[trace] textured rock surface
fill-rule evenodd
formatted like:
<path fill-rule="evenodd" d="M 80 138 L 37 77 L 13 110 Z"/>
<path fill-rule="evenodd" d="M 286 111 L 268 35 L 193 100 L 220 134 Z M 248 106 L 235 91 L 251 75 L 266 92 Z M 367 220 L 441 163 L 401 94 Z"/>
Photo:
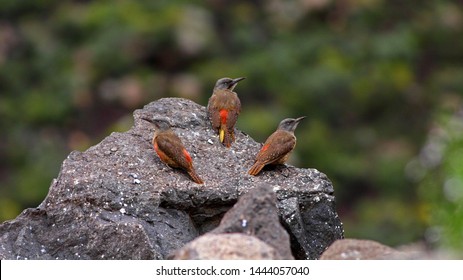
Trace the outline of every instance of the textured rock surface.
<path fill-rule="evenodd" d="M 224 216 L 220 224 L 212 233 L 243 233 L 255 236 L 269 245 L 275 248 L 282 259 L 293 259 L 290 247 L 290 239 L 288 234 L 279 222 L 278 211 L 276 205 L 276 197 L 270 185 L 263 183 L 242 196 L 238 201 Z"/>
<path fill-rule="evenodd" d="M 199 237 L 186 245 L 176 252 L 173 259 L 182 260 L 237 260 L 242 259 L 246 260 L 273 259 L 282 259 L 281 255 L 273 247 L 253 236 L 239 233 L 225 234 L 215 234 L 209 233 Z"/>
<path fill-rule="evenodd" d="M 221 221 L 219 226 L 210 232 L 189 243 L 179 251 L 175 253 L 174 259 L 256 259 L 260 258 L 265 259 L 293 259 L 290 248 L 290 241 L 289 236 L 280 223 L 276 205 L 276 197 L 271 187 L 266 184 L 261 184 L 239 198 L 238 202 L 225 214 Z M 261 245 L 264 241 L 265 246 Z"/>
<path fill-rule="evenodd" d="M 166 98 L 151 103 L 134 113 L 134 127 L 125 133 L 113 133 L 98 144 L 83 152 L 73 151 L 63 163 L 59 175 L 51 184 L 48 195 L 37 209 L 27 209 L 14 220 L 0 224 L 0 259 L 163 259 L 172 252 L 198 236 L 217 227 L 224 213 L 237 201 L 238 197 L 261 183 L 267 183 L 276 194 L 278 211 L 282 223 L 290 235 L 293 255 L 297 258 L 318 258 L 324 249 L 343 234 L 342 225 L 336 213 L 332 185 L 325 175 L 314 169 L 300 169 L 290 166 L 286 166 L 264 171 L 257 177 L 247 175 L 247 171 L 261 145 L 237 130 L 235 142 L 229 150 L 219 144 L 217 137 L 208 124 L 204 107 L 186 99 Z M 169 118 L 174 131 L 179 135 L 193 158 L 197 173 L 206 181 L 204 185 L 194 184 L 184 172 L 169 168 L 158 159 L 150 143 L 153 131 L 151 124 L 139 118 L 161 116 Z"/>
<path fill-rule="evenodd" d="M 322 255 L 320 259 L 327 260 L 364 260 L 387 259 L 400 259 L 407 258 L 411 257 L 411 255 L 403 253 L 397 250 L 387 246 L 379 243 L 375 241 L 368 240 L 346 239 L 341 240 L 337 240 L 330 246 L 327 249 Z"/>
<path fill-rule="evenodd" d="M 455 255 L 448 251 L 443 251 L 430 248 L 423 243 L 414 243 L 401 246 L 397 248 L 393 248 L 372 240 L 350 239 L 344 239 L 340 240 L 337 240 L 329 246 L 321 256 L 320 259 L 325 260 L 405 260 L 418 260 L 441 259 L 459 259 L 457 255 Z"/>

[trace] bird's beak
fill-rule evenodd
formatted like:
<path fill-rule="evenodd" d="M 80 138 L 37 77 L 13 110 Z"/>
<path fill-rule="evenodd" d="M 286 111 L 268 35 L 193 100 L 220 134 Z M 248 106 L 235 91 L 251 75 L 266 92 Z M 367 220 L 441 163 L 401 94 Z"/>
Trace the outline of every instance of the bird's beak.
<path fill-rule="evenodd" d="M 245 77 L 241 77 L 233 79 L 233 83 L 231 84 L 235 85 L 239 82 L 245 79 Z"/>
<path fill-rule="evenodd" d="M 242 77 L 238 78 L 232 79 L 232 81 L 228 88 L 228 89 L 233 90 L 234 90 L 234 89 L 238 82 L 245 79 L 245 77 Z"/>
<path fill-rule="evenodd" d="M 301 120 L 302 120 L 306 118 L 306 116 L 301 116 L 303 117 L 300 117 L 296 119 L 295 119 L 298 124 Z"/>
<path fill-rule="evenodd" d="M 143 116 L 142 115 L 141 119 L 146 121 L 152 124 L 155 128 L 155 129 L 159 129 L 159 123 L 155 122 L 158 120 L 154 119 L 153 119 Z"/>
<path fill-rule="evenodd" d="M 149 117 L 142 116 L 141 119 L 147 121 L 151 123 L 154 123 L 154 120 L 147 118 Z"/>

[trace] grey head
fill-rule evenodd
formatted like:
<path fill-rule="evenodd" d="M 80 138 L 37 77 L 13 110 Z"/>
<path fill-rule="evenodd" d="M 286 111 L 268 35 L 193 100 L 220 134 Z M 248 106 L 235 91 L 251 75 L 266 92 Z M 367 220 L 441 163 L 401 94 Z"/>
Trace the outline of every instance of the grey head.
<path fill-rule="evenodd" d="M 227 89 L 233 91 L 238 82 L 245 79 L 245 77 L 242 77 L 233 79 L 225 77 L 218 80 L 215 85 L 214 89 Z"/>
<path fill-rule="evenodd" d="M 155 126 L 155 129 L 161 131 L 165 131 L 169 129 L 171 127 L 168 119 L 166 118 L 158 117 L 160 118 L 151 118 L 143 116 L 143 117 L 140 118 L 151 123 Z"/>
<path fill-rule="evenodd" d="M 291 118 L 287 118 L 281 121 L 278 127 L 279 130 L 283 130 L 294 133 L 294 132 L 297 127 L 299 123 L 302 119 L 306 118 L 306 116 L 303 116 L 295 119 Z"/>

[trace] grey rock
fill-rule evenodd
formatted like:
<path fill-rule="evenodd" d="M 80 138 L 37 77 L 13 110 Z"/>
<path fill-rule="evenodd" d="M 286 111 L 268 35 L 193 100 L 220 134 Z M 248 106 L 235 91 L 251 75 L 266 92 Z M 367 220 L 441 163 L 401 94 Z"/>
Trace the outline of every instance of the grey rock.
<path fill-rule="evenodd" d="M 325 260 L 372 260 L 399 259 L 403 259 L 411 257 L 411 255 L 401 252 L 395 249 L 375 241 L 370 240 L 348 239 L 344 239 L 342 240 L 338 240 L 331 244 L 322 255 L 320 259 Z"/>
<path fill-rule="evenodd" d="M 282 259 L 294 259 L 291 252 L 289 235 L 279 221 L 278 210 L 276 206 L 276 197 L 270 185 L 263 183 L 240 197 L 238 201 L 223 217 L 219 226 L 210 232 L 215 234 L 224 233 L 243 233 L 254 236 L 265 242 L 277 250 Z"/>
<path fill-rule="evenodd" d="M 224 213 L 234 205 L 240 196 L 262 183 L 270 185 L 276 194 L 278 211 L 283 225 L 289 233 L 293 255 L 298 259 L 316 258 L 334 241 L 343 237 L 342 225 L 336 212 L 332 185 L 324 174 L 315 169 L 302 169 L 287 165 L 265 170 L 258 177 L 248 176 L 247 171 L 261 145 L 242 132 L 236 131 L 236 141 L 229 150 L 218 143 L 218 139 L 207 120 L 205 107 L 188 100 L 176 98 L 165 98 L 151 103 L 134 112 L 134 126 L 126 133 L 113 133 L 98 144 L 83 152 L 74 151 L 64 160 L 59 175 L 51 184 L 48 195 L 36 209 L 27 209 L 15 219 L 0 224 L 0 259 L 165 259 L 169 254 L 200 235 L 217 227 Z M 194 184 L 183 171 L 171 169 L 159 160 L 151 145 L 151 139 L 154 129 L 143 117 L 167 117 L 193 158 L 197 173 L 206 181 L 204 185 Z"/>
<path fill-rule="evenodd" d="M 337 240 L 330 245 L 321 256 L 320 259 L 325 260 L 438 260 L 461 259 L 457 255 L 445 250 L 435 248 L 431 248 L 425 244 L 421 242 L 404 245 L 394 248 L 388 246 L 372 240 L 352 239 L 343 239 L 341 240 Z"/>
<path fill-rule="evenodd" d="M 268 259 L 275 260 L 282 259 L 281 255 L 277 252 L 275 248 L 262 241 L 256 237 L 241 233 L 221 234 L 216 234 L 208 233 L 197 238 L 184 246 L 174 254 L 173 259 L 180 260 L 257 260 Z"/>
<path fill-rule="evenodd" d="M 178 251 L 174 253 L 173 259 L 262 259 L 294 259 L 291 253 L 289 235 L 280 223 L 276 203 L 276 197 L 271 187 L 267 184 L 261 184 L 240 197 L 238 201 L 224 216 L 221 221 L 219 226 L 213 230 L 187 244 Z"/>

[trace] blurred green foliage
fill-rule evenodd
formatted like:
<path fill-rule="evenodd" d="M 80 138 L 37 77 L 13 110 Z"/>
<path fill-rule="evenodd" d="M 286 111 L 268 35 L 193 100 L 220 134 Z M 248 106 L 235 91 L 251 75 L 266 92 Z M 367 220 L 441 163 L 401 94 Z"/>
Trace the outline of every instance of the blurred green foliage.
<path fill-rule="evenodd" d="M 348 237 L 373 239 L 392 245 L 424 240 L 450 246 L 462 246 L 462 222 L 463 164 L 461 154 L 463 139 L 449 123 L 462 108 L 463 76 L 463 8 L 460 1 L 440 0 L 421 1 L 351 0 L 188 1 L 184 0 L 166 1 L 119 0 L 110 1 L 4 0 L 0 6 L 0 124 L 3 132 L 0 136 L 0 220 L 12 219 L 24 208 L 37 206 L 45 196 L 52 179 L 58 174 L 60 164 L 72 149 L 84 150 L 112 132 L 130 129 L 132 111 L 153 100 L 168 96 L 185 97 L 205 105 L 216 80 L 221 77 L 248 77 L 236 89 L 244 105 L 237 126 L 261 143 L 275 129 L 279 121 L 286 117 L 309 116 L 297 129 L 298 145 L 291 159 L 293 165 L 316 168 L 327 174 L 334 184 L 338 208 Z M 434 136 L 436 127 L 452 136 L 440 150 L 440 158 L 430 166 L 422 158 Z M 429 234 L 437 229 L 440 234 Z"/>
<path fill-rule="evenodd" d="M 459 257 L 463 257 L 463 133 L 463 108 L 460 100 L 456 100 L 451 96 L 443 96 L 444 105 L 437 111 L 434 124 L 426 143 L 418 156 L 410 162 L 408 169 L 411 176 L 419 185 L 418 192 L 423 204 L 422 214 L 430 226 L 425 233 L 430 240 L 436 242 L 443 247 L 455 251 Z"/>

